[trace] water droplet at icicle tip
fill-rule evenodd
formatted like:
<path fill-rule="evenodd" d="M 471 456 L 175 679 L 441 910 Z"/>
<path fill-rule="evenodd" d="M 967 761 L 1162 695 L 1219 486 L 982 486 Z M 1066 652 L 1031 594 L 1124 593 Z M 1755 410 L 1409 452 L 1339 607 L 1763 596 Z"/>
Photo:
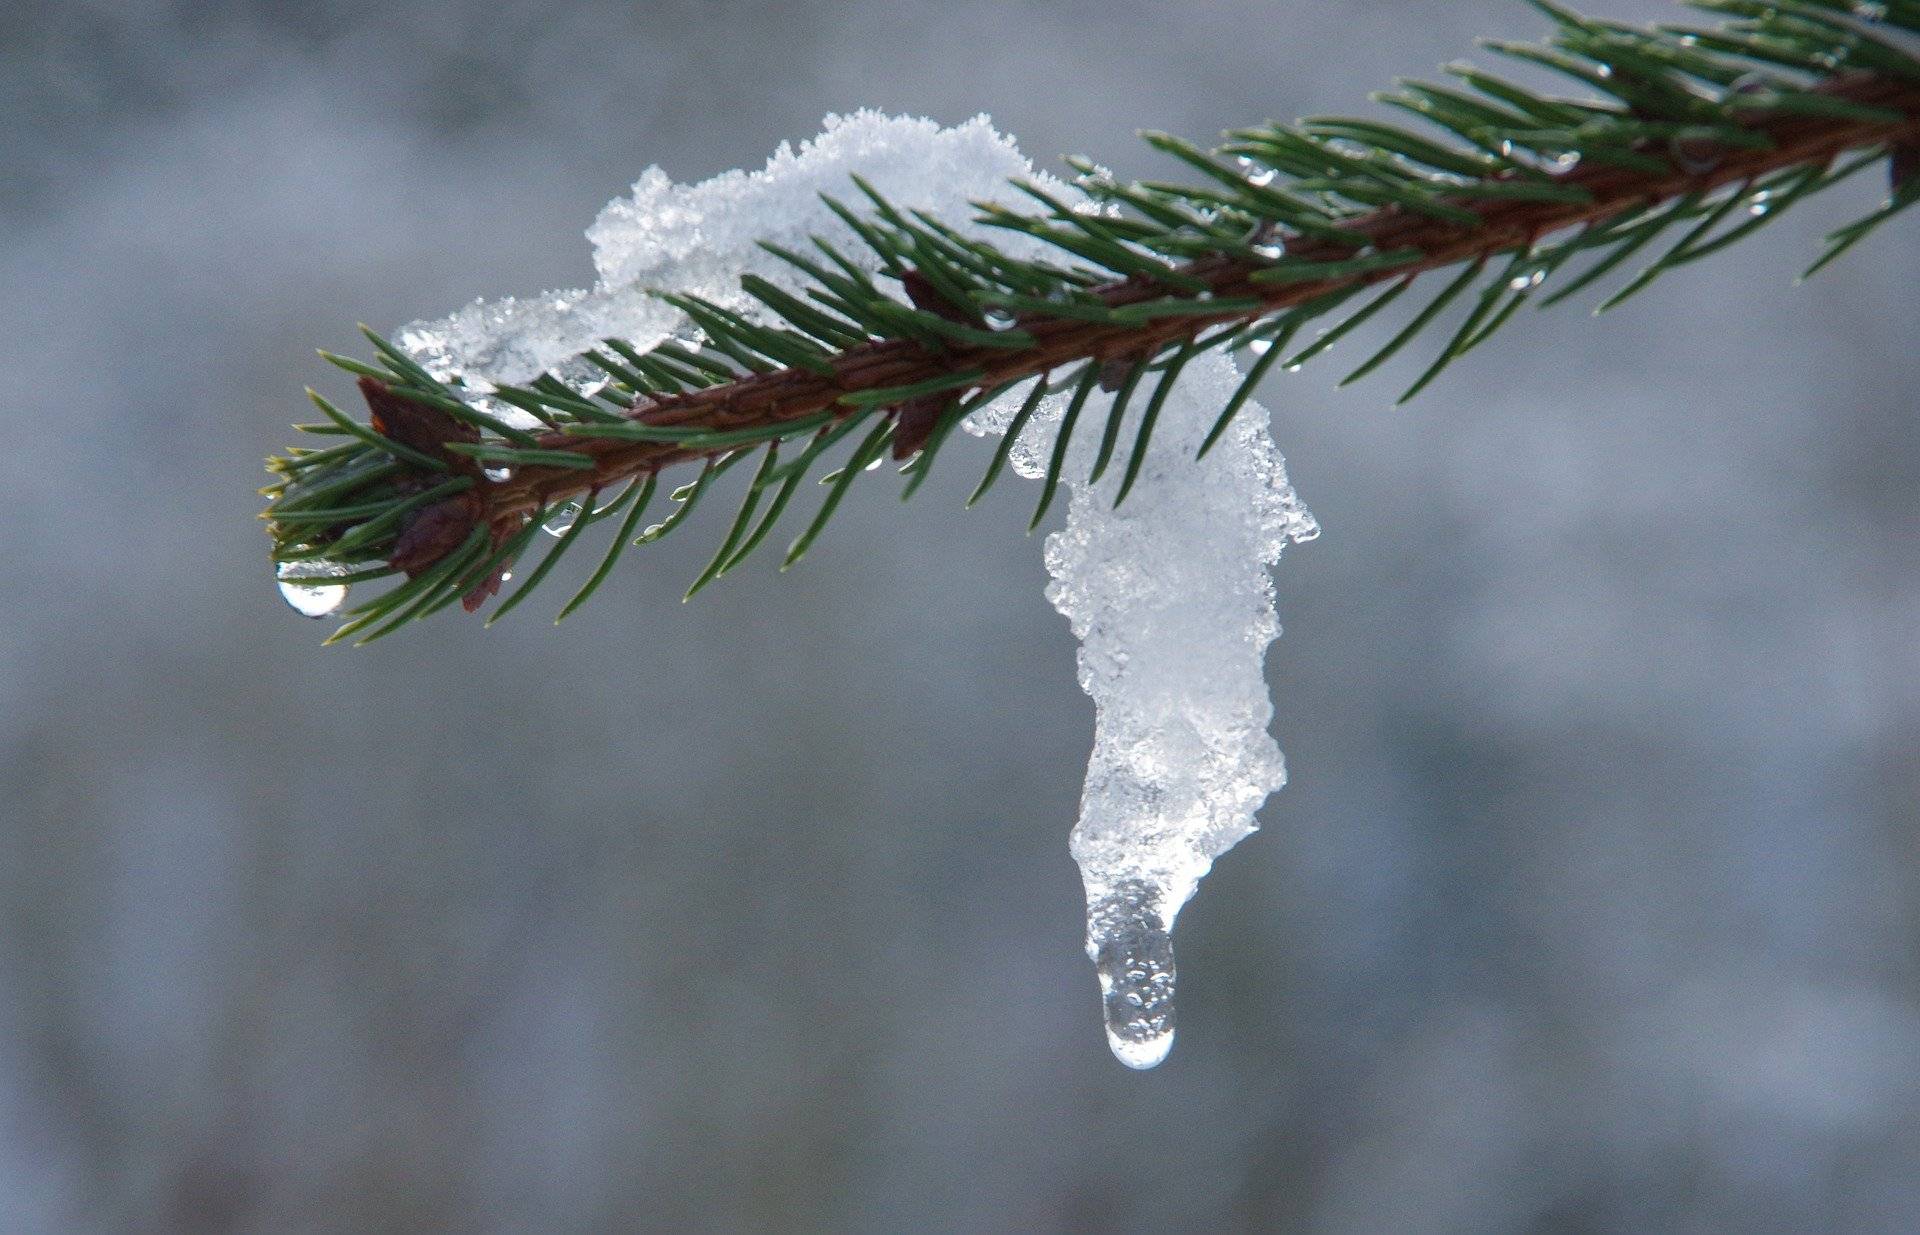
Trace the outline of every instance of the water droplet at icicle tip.
<path fill-rule="evenodd" d="M 1101 991 L 1106 1035 L 1115 1058 L 1132 1069 L 1150 1069 L 1164 1060 L 1172 1048 L 1175 1031 L 1175 969 L 1166 891 L 1142 880 L 1125 880 L 1089 899 L 1087 952 L 1095 965 Z"/>
<path fill-rule="evenodd" d="M 305 617 L 316 619 L 324 618 L 338 610 L 348 595 L 349 585 L 326 581 L 350 572 L 344 565 L 328 562 L 294 561 L 280 563 L 276 569 L 279 593 L 291 609 Z"/>

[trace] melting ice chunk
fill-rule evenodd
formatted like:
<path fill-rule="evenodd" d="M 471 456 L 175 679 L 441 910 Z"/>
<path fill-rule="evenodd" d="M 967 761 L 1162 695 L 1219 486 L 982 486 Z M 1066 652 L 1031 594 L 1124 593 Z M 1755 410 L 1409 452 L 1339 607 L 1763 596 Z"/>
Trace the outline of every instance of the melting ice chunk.
<path fill-rule="evenodd" d="M 1171 934 L 1175 917 L 1216 858 L 1255 829 L 1255 811 L 1285 780 L 1284 762 L 1267 729 L 1273 713 L 1262 666 L 1266 649 L 1279 632 L 1270 569 L 1284 545 L 1314 539 L 1320 527 L 1291 490 L 1259 405 L 1249 404 L 1204 461 L 1193 455 L 1240 379 L 1230 359 L 1209 351 L 1190 364 L 1164 406 L 1147 461 L 1125 506 L 1113 509 L 1114 479 L 1084 484 L 1099 432 L 1076 432 L 1064 473 L 1073 491 L 1066 526 L 1047 539 L 1048 595 L 1081 641 L 1079 681 L 1096 703 L 1095 740 L 1071 850 L 1082 871 L 1088 902 L 1088 947 L 1100 979 L 1109 1044 L 1121 1062 L 1140 1069 L 1163 1059 L 1173 1041 L 1175 980 Z M 1017 472 L 1044 475 L 1065 398 L 1049 397 L 1009 456 Z M 1016 389 L 971 419 L 971 432 L 1001 431 L 1026 394 Z M 1100 395 L 1082 414 L 1097 423 L 1111 405 Z"/>
<path fill-rule="evenodd" d="M 1278 633 L 1270 571 L 1285 543 L 1312 540 L 1319 527 L 1290 489 L 1261 408 L 1250 403 L 1203 462 L 1193 455 L 1240 380 L 1232 362 L 1215 349 L 1196 357 L 1165 404 L 1148 458 L 1125 507 L 1112 509 L 1119 466 L 1098 487 L 1085 484 L 1099 431 L 1078 432 L 1064 474 L 1072 495 L 1066 526 L 1047 539 L 1048 595 L 1080 640 L 1080 680 L 1096 706 L 1095 742 L 1072 848 L 1089 897 L 1089 949 L 1099 971 L 1112 1050 L 1129 1066 L 1150 1067 L 1165 1056 L 1173 1037 L 1174 968 L 1170 934 L 1174 919 L 1214 859 L 1255 829 L 1254 813 L 1286 777 L 1278 748 L 1266 731 L 1273 712 L 1262 671 L 1265 650 Z M 754 273 L 789 291 L 801 290 L 798 274 L 757 245 L 764 240 L 805 252 L 816 234 L 871 270 L 879 266 L 819 195 L 857 200 L 849 173 L 859 173 L 902 208 L 924 210 L 1023 256 L 1058 257 L 1036 239 L 977 225 L 975 201 L 1024 201 L 1007 178 L 1029 177 L 1062 199 L 1088 204 L 1076 190 L 1034 170 L 983 117 L 952 128 L 865 112 L 828 119 L 824 133 L 796 150 L 783 146 L 760 172 L 730 172 L 695 185 L 676 185 L 656 167 L 605 209 L 590 230 L 597 280 L 592 288 L 470 305 L 447 318 L 406 327 L 399 341 L 434 373 L 484 391 L 487 383 L 523 381 L 548 367 L 578 388 L 597 378 L 569 359 L 611 335 L 644 347 L 687 328 L 685 316 L 646 291 L 659 287 L 703 296 L 762 320 L 766 309 L 740 290 L 739 276 Z M 1066 397 L 1050 397 L 1011 453 L 1015 469 L 1032 478 L 1043 475 Z M 1001 432 L 1028 392 L 1018 387 L 970 419 L 970 432 Z M 1112 399 L 1101 393 L 1086 407 L 1084 425 L 1103 419 Z"/>

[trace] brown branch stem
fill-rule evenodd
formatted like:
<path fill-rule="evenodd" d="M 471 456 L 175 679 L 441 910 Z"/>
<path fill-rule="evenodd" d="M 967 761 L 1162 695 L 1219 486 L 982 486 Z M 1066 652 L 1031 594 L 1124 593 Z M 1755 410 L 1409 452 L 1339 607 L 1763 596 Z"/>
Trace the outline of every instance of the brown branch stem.
<path fill-rule="evenodd" d="M 1769 117 L 1750 126 L 1772 140 L 1767 148 L 1708 147 L 1685 160 L 1695 168 L 1654 173 L 1589 162 L 1555 176 L 1555 182 L 1584 188 L 1591 198 L 1578 202 L 1508 201 L 1471 204 L 1481 221 L 1471 227 L 1387 206 L 1343 225 L 1366 236 L 1378 250 L 1413 248 L 1425 255 L 1410 263 L 1336 279 L 1278 284 L 1249 281 L 1260 265 L 1238 259 L 1208 258 L 1180 267 L 1221 299 L 1258 297 L 1261 308 L 1211 316 L 1177 316 L 1130 326 L 1031 316 L 1017 323 L 1036 338 L 1033 347 L 1017 350 L 956 346 L 939 354 L 906 339 L 875 342 L 849 349 L 832 360 L 831 375 L 793 368 L 752 375 L 717 386 L 660 399 L 633 413 L 634 420 L 661 426 L 695 426 L 717 432 L 770 426 L 820 413 L 849 392 L 905 386 L 962 370 L 979 369 L 981 389 L 1036 375 L 1082 360 L 1135 356 L 1210 327 L 1257 318 L 1348 286 L 1373 284 L 1526 248 L 1545 236 L 1610 217 L 1637 205 L 1665 201 L 1803 165 L 1828 162 L 1849 149 L 1920 140 L 1920 85 L 1866 73 L 1832 79 L 1822 90 L 1833 97 L 1905 113 L 1899 123 L 1804 115 Z M 523 466 L 505 481 L 480 486 L 481 517 L 498 527 L 549 504 L 684 461 L 717 454 L 719 450 L 551 433 L 541 436 L 540 446 L 589 454 L 596 464 L 592 470 Z M 1116 307 L 1165 295 L 1165 288 L 1128 280 L 1094 289 L 1103 300 Z M 1336 259 L 1349 254 L 1334 241 L 1297 239 L 1288 244 L 1289 257 Z"/>

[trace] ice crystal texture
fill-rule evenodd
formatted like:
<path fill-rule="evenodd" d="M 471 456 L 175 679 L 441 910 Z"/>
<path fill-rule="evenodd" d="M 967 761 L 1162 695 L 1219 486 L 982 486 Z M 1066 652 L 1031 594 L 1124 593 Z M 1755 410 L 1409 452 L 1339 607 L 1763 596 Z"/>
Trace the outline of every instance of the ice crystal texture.
<path fill-rule="evenodd" d="M 1071 852 L 1080 868 L 1088 902 L 1088 951 L 1099 973 L 1109 1042 L 1116 1056 L 1136 1069 L 1157 1065 L 1171 1047 L 1174 1030 L 1174 967 L 1171 933 L 1176 916 L 1218 856 L 1256 829 L 1255 811 L 1286 780 L 1282 755 L 1267 730 L 1273 711 L 1263 672 L 1264 652 L 1279 633 L 1270 569 L 1287 543 L 1313 539 L 1320 528 L 1290 487 L 1260 406 L 1249 403 L 1204 461 L 1193 455 L 1240 379 L 1230 359 L 1210 351 L 1189 364 L 1164 407 L 1149 457 L 1124 506 L 1112 508 L 1117 476 L 1086 485 L 1098 434 L 1077 431 L 1062 475 L 1073 492 L 1065 527 L 1047 538 L 1048 595 L 1080 640 L 1079 681 L 1096 703 L 1096 734 Z M 1065 395 L 1051 397 L 1012 451 L 1012 464 L 1024 476 L 1044 475 Z M 973 430 L 992 433 L 1003 427 L 1019 391 L 977 415 Z M 1109 405 L 1098 395 L 1081 414 L 1100 424 Z"/>
<path fill-rule="evenodd" d="M 1311 539 L 1319 528 L 1293 494 L 1259 406 L 1249 404 L 1205 461 L 1193 454 L 1239 380 L 1231 360 L 1209 351 L 1190 364 L 1163 409 L 1153 448 L 1125 506 L 1112 509 L 1119 466 L 1098 486 L 1084 484 L 1097 433 L 1078 433 L 1064 473 L 1071 495 L 1066 526 L 1048 538 L 1049 596 L 1081 642 L 1079 679 L 1096 704 L 1096 734 L 1072 852 L 1082 872 L 1088 903 L 1088 951 L 1097 967 L 1112 1051 L 1132 1068 L 1150 1067 L 1165 1057 L 1174 1036 L 1173 922 L 1213 860 L 1255 829 L 1255 811 L 1284 780 L 1283 759 L 1267 728 L 1273 714 L 1263 674 L 1264 651 L 1279 632 L 1270 569 L 1287 542 Z M 593 288 L 473 304 L 440 321 L 413 323 L 399 338 L 430 369 L 484 391 L 487 383 L 524 381 L 545 369 L 582 382 L 596 377 L 570 359 L 610 335 L 644 348 L 688 329 L 682 314 L 645 294 L 652 287 L 697 294 L 753 315 L 762 311 L 737 288 L 740 275 L 754 272 L 792 291 L 802 276 L 756 245 L 763 240 L 800 251 L 818 234 L 873 270 L 879 265 L 819 198 L 822 191 L 857 205 L 853 173 L 901 206 L 934 212 L 951 226 L 973 231 L 974 200 L 1022 201 L 1007 179 L 1028 176 L 1067 199 L 1075 190 L 1035 172 L 1011 142 L 981 117 L 955 128 L 866 112 L 827 120 L 824 132 L 795 151 L 784 144 L 761 172 L 730 172 L 694 185 L 676 185 L 656 167 L 603 211 L 589 230 L 598 280 Z M 1011 457 L 1017 472 L 1041 476 L 1066 399 L 1053 395 L 1029 424 Z M 973 433 L 999 433 L 1026 392 L 1017 389 L 970 419 Z M 978 229 L 980 235 L 1026 256 L 1039 243 L 1002 230 Z M 1099 424 L 1110 397 L 1096 394 L 1082 424 Z"/>
<path fill-rule="evenodd" d="M 974 199 L 1024 200 L 1007 185 L 1009 177 L 1035 177 L 1034 168 L 984 116 L 950 128 L 929 120 L 865 112 L 825 118 L 824 131 L 795 150 L 784 142 L 760 172 L 730 171 L 693 185 L 677 184 L 658 166 L 647 169 L 626 196 L 610 202 L 587 230 L 597 277 L 594 287 L 476 302 L 438 321 L 413 323 L 400 332 L 399 341 L 432 371 L 500 382 L 522 382 L 549 368 L 586 381 L 604 376 L 596 370 L 569 371 L 567 362 L 608 336 L 620 337 L 643 350 L 686 325 L 681 312 L 647 295 L 649 288 L 696 294 L 743 312 L 760 313 L 761 307 L 738 288 L 741 275 L 756 274 L 791 292 L 804 286 L 804 276 L 757 245 L 761 240 L 816 257 L 810 238 L 820 236 L 873 271 L 879 264 L 820 198 L 824 192 L 857 209 L 865 200 L 849 177 L 856 173 L 902 208 L 923 209 L 951 220 L 968 220 Z M 995 242 L 1021 239 L 997 231 Z"/>

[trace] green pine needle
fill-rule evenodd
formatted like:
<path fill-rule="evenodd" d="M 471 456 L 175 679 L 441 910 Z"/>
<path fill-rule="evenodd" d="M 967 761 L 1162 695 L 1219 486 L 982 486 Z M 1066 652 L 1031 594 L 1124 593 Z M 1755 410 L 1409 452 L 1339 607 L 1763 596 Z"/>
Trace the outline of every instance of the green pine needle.
<path fill-rule="evenodd" d="M 1297 369 L 1384 312 L 1427 273 L 1450 269 L 1432 297 L 1340 382 L 1360 382 L 1426 337 L 1476 284 L 1481 293 L 1400 401 L 1410 399 L 1535 302 L 1545 309 L 1599 284 L 1657 241 L 1660 255 L 1600 301 L 1601 312 L 1645 291 L 1665 275 L 1736 247 L 1785 213 L 1867 167 L 1891 169 L 1886 202 L 1830 233 L 1808 276 L 1849 253 L 1920 200 L 1920 0 L 1691 0 L 1721 25 L 1643 27 L 1586 17 L 1552 0 L 1525 0 L 1551 27 L 1539 42 L 1484 41 L 1493 55 L 1574 83 L 1563 97 L 1465 63 L 1446 66 L 1450 84 L 1409 81 L 1375 97 L 1388 113 L 1236 128 L 1215 151 L 1162 132 L 1141 135 L 1191 180 L 1123 182 L 1085 158 L 1069 161 L 1092 209 L 1038 183 L 1017 183 L 1025 208 L 982 202 L 971 229 L 898 204 L 856 176 L 852 195 L 824 199 L 850 240 L 815 238 L 804 253 L 762 242 L 789 269 L 780 283 L 749 273 L 724 303 L 668 286 L 654 294 L 685 317 L 678 335 L 649 345 L 610 337 L 561 370 L 498 389 L 452 374 L 437 377 L 403 348 L 363 326 L 371 361 L 321 351 L 327 364 L 392 391 L 377 430 L 309 390 L 324 419 L 295 427 L 322 440 L 271 459 L 265 520 L 275 562 L 329 562 L 351 581 L 395 580 L 387 590 L 355 605 L 329 641 L 371 642 L 462 599 L 527 550 L 548 509 L 579 494 L 583 512 L 487 620 L 500 620 L 549 579 L 558 561 L 599 524 L 620 515 L 619 533 L 561 618 L 592 597 L 627 550 L 678 531 L 713 483 L 751 453 L 762 460 L 688 598 L 742 563 L 765 540 L 828 451 L 857 434 L 848 462 L 822 477 L 828 494 L 783 559 L 790 568 L 815 544 L 863 470 L 890 446 L 900 404 L 942 395 L 946 405 L 904 473 L 906 497 L 922 487 L 964 417 L 1011 388 L 1031 383 L 967 505 L 990 493 L 1047 396 L 1073 388 L 1053 440 L 1030 530 L 1049 512 L 1096 384 L 1125 365 L 1093 453 L 1090 483 L 1110 470 L 1139 384 L 1158 375 L 1133 432 L 1114 504 L 1132 495 L 1174 383 L 1201 351 L 1265 345 L 1213 422 L 1197 455 L 1216 446 L 1276 364 Z M 430 513 L 453 550 L 406 578 L 382 560 Z M 700 463 L 666 519 L 639 531 L 666 466 Z M 1297 353 L 1287 350 L 1307 324 L 1334 322 Z M 562 379 L 583 365 L 597 376 L 592 386 Z M 596 494 L 619 484 L 621 497 L 594 510 Z"/>

